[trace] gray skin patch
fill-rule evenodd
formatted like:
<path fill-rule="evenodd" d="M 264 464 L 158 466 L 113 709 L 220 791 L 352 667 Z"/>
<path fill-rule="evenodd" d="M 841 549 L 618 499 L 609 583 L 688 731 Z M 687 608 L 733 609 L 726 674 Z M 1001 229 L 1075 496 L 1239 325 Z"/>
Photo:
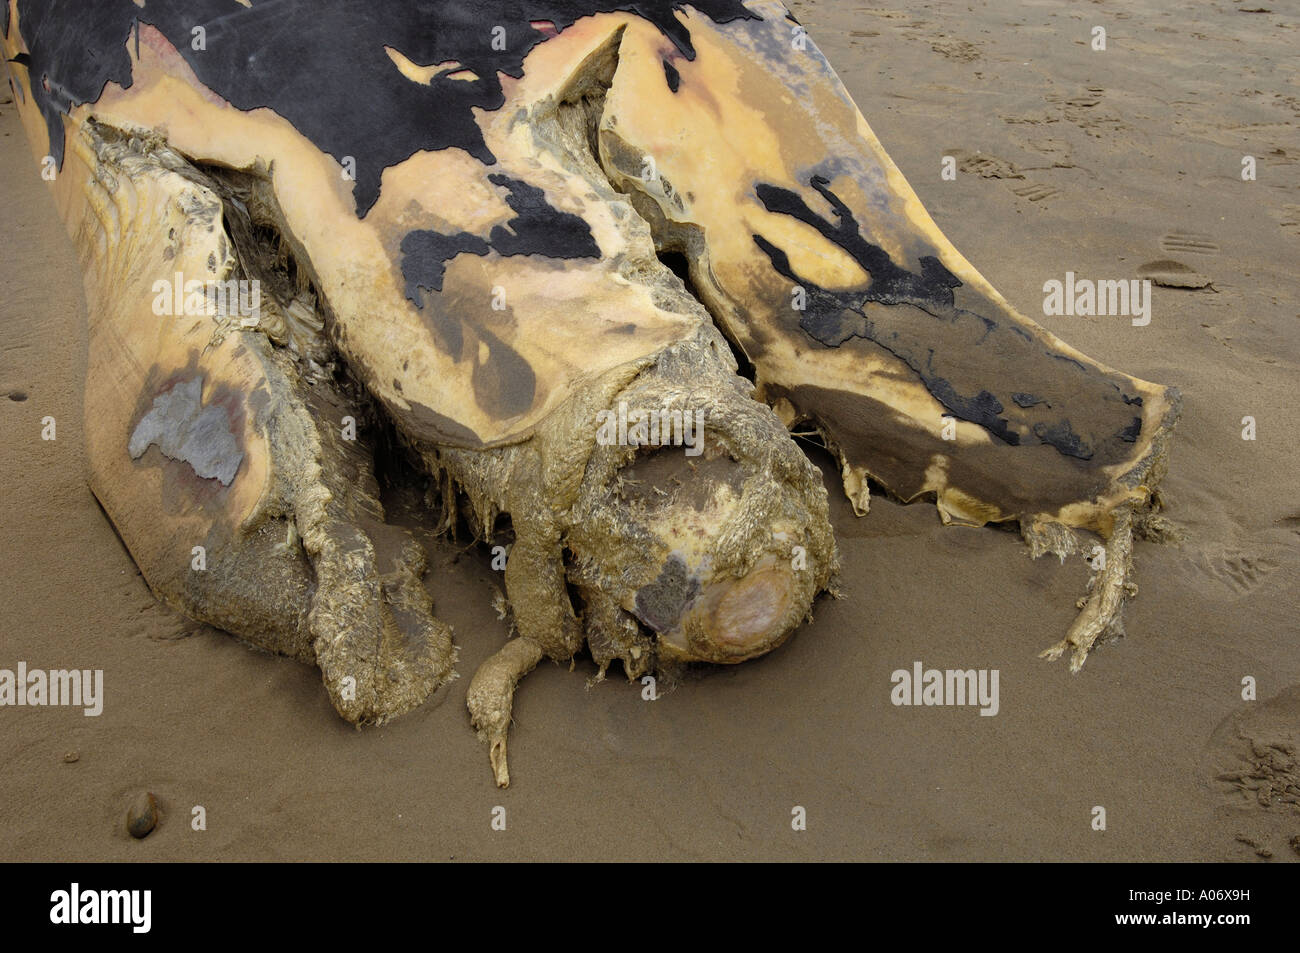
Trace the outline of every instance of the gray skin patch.
<path fill-rule="evenodd" d="M 128 444 L 128 451 L 132 459 L 139 459 L 151 445 L 157 445 L 162 453 L 173 460 L 188 463 L 201 479 L 216 479 L 227 487 L 233 481 L 242 459 L 243 453 L 230 429 L 229 415 L 225 409 L 216 405 L 201 406 L 203 377 L 177 383 L 171 390 L 157 395 L 150 409 L 137 424 Z"/>
<path fill-rule="evenodd" d="M 672 555 L 667 560 L 659 576 L 651 584 L 640 589 L 636 597 L 636 615 L 648 626 L 656 632 L 664 632 L 674 627 L 685 609 L 698 593 L 699 587 L 698 579 L 689 576 L 685 562 L 678 555 Z"/>

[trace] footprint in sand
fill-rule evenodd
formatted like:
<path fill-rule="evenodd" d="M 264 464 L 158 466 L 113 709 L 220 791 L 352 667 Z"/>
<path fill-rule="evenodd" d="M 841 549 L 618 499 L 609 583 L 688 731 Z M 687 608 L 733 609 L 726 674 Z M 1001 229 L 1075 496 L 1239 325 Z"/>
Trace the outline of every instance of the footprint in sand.
<path fill-rule="evenodd" d="M 977 151 L 973 153 L 960 149 L 946 149 L 944 155 L 951 155 L 956 161 L 958 171 L 965 174 L 971 174 L 990 179 L 1024 179 L 1024 176 L 1013 163 L 992 154 Z"/>
<path fill-rule="evenodd" d="M 1044 184 L 1031 182 L 1025 185 L 1012 188 L 1013 193 L 1032 202 L 1041 202 L 1060 194 L 1061 190 Z"/>
<path fill-rule="evenodd" d="M 1047 102 L 1057 106 L 1065 120 L 1073 124 L 1086 134 L 1099 139 L 1104 133 L 1126 131 L 1132 127 L 1117 116 L 1108 114 L 1096 108 L 1102 104 L 1104 88 L 1099 86 L 1089 86 L 1082 90 L 1071 93 L 1049 93 L 1044 97 Z"/>
<path fill-rule="evenodd" d="M 1161 250 L 1168 254 L 1218 255 L 1221 247 L 1213 240 L 1211 236 L 1198 233 L 1171 231 L 1161 236 L 1159 242 Z"/>
<path fill-rule="evenodd" d="M 1145 263 L 1137 268 L 1137 277 L 1151 280 L 1155 284 L 1163 287 L 1189 289 L 1203 289 L 1211 286 L 1211 279 L 1178 261 L 1170 259 L 1163 259 Z"/>
<path fill-rule="evenodd" d="M 1188 550 L 1189 566 L 1199 577 L 1224 590 L 1231 596 L 1244 597 L 1254 592 L 1280 565 L 1279 560 L 1271 555 L 1245 552 L 1239 549 L 1214 546 Z"/>
<path fill-rule="evenodd" d="M 1236 842 L 1250 848 L 1260 857 L 1289 856 L 1295 850 L 1294 841 L 1300 826 L 1300 685 L 1290 686 L 1266 701 L 1248 702 L 1218 725 L 1203 751 L 1201 769 L 1230 824 L 1223 825 Z"/>
<path fill-rule="evenodd" d="M 1274 522 L 1278 531 L 1284 534 L 1293 534 L 1300 535 L 1300 514 L 1293 514 L 1278 518 Z"/>
<path fill-rule="evenodd" d="M 976 152 L 972 153 L 961 149 L 946 149 L 945 154 L 956 158 L 958 171 L 987 179 L 1018 180 L 1024 184 L 1007 185 L 1015 195 L 1036 203 L 1060 194 L 1060 189 L 1043 184 L 1027 181 L 1025 175 L 1015 163 L 990 153 Z"/>
<path fill-rule="evenodd" d="M 1051 137 L 1026 137 L 1023 142 L 1026 147 L 1039 153 L 1050 160 L 1053 168 L 1076 168 L 1071 147 L 1068 141 L 1064 139 Z"/>
<path fill-rule="evenodd" d="M 1076 108 L 1091 108 L 1101 103 L 1101 94 L 1105 90 L 1101 87 L 1088 87 L 1086 91 L 1071 93 L 1050 93 L 1045 96 L 1046 101 Z"/>
<path fill-rule="evenodd" d="M 963 39 L 942 39 L 931 43 L 931 49 L 947 58 L 960 62 L 970 62 L 980 58 L 981 54 L 979 47 Z"/>

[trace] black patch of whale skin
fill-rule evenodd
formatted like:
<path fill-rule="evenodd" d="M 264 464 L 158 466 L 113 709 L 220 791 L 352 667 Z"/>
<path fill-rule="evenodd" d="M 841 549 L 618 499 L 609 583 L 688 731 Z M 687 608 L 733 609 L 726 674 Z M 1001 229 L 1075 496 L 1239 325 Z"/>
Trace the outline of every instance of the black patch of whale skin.
<path fill-rule="evenodd" d="M 884 263 L 878 263 L 879 271 L 886 286 L 877 293 L 874 270 L 872 286 L 864 292 L 829 292 L 798 277 L 794 272 L 785 253 L 757 233 L 753 240 L 768 256 L 777 272 L 805 289 L 806 305 L 799 322 L 802 329 L 819 342 L 829 347 L 837 347 L 853 337 L 861 337 L 876 343 L 900 358 L 918 374 L 929 392 L 957 417 L 984 427 L 1010 445 L 1019 445 L 1019 436 L 1000 415 L 1005 407 L 986 389 L 970 396 L 961 394 L 950 381 L 932 372 L 920 358 L 881 330 L 860 310 L 867 301 L 877 301 L 889 304 L 912 304 L 922 307 L 927 299 L 901 297 L 901 288 L 921 288 L 920 276 L 911 275 L 911 283 L 897 273 L 902 271 L 885 257 Z M 934 289 L 940 300 L 928 299 L 932 306 L 941 310 L 945 294 L 951 298 L 951 287 L 943 279 Z M 948 305 L 954 316 L 958 313 Z M 937 274 L 931 267 L 930 276 Z M 968 311 L 960 313 L 973 317 Z"/>
<path fill-rule="evenodd" d="M 1039 422 L 1034 424 L 1033 431 L 1042 443 L 1049 445 L 1066 455 L 1085 460 L 1091 459 L 1094 450 L 1074 430 L 1068 420 L 1060 420 L 1050 424 Z"/>
<path fill-rule="evenodd" d="M 1020 445 L 1020 434 L 1008 428 L 1008 422 L 1000 416 L 1006 408 L 990 391 L 982 390 L 972 396 L 964 396 L 945 378 L 934 376 L 926 381 L 928 388 L 936 399 L 960 419 L 978 424 L 1012 446 Z"/>
<path fill-rule="evenodd" d="M 756 194 L 769 212 L 786 214 L 816 229 L 828 240 L 843 248 L 871 275 L 872 282 L 865 293 L 853 293 L 862 300 L 893 304 L 907 302 L 924 303 L 940 311 L 952 310 L 954 298 L 952 290 L 962 284 L 935 256 L 925 256 L 919 259 L 921 274 L 910 272 L 896 264 L 881 247 L 870 243 L 862 236 L 855 217 L 845 203 L 828 188 L 829 182 L 824 176 L 813 175 L 809 183 L 833 208 L 839 225 L 833 225 L 812 210 L 802 198 L 792 191 L 767 184 L 758 184 Z"/>
<path fill-rule="evenodd" d="M 635 601 L 636 614 L 639 619 L 656 632 L 665 632 L 675 627 L 686 607 L 692 602 L 699 590 L 699 580 L 689 574 L 685 562 L 675 554 L 667 559 L 658 577 L 651 583 L 638 590 Z"/>
<path fill-rule="evenodd" d="M 401 243 L 403 276 L 406 282 L 406 296 L 419 308 L 423 308 L 420 288 L 442 292 L 447 262 L 462 253 L 485 256 L 491 249 L 504 257 L 534 255 L 558 259 L 600 258 L 600 250 L 586 221 L 576 215 L 558 210 L 548 203 L 541 189 L 503 174 L 493 174 L 488 177 L 493 184 L 507 189 L 506 203 L 517 214 L 504 224 L 493 227 L 487 240 L 464 231 L 449 235 L 432 230 L 416 230 L 406 234 Z"/>
<path fill-rule="evenodd" d="M 461 253 L 467 253 L 482 256 L 489 252 L 488 242 L 478 236 L 463 232 L 448 235 L 434 230 L 414 230 L 405 235 L 401 243 L 403 273 L 406 283 L 406 296 L 419 308 L 423 305 L 418 291 L 421 287 L 436 291 L 442 290 L 447 262 Z"/>
<path fill-rule="evenodd" d="M 622 11 L 652 22 L 690 60 L 696 55 L 686 26 L 675 14 L 688 5 L 684 0 L 443 0 L 283 0 L 244 7 L 238 0 L 177 0 L 139 5 L 130 0 L 18 0 L 19 30 L 31 56 L 31 87 L 50 133 L 49 150 L 61 169 L 65 143 L 60 116 L 79 104 L 96 102 L 107 82 L 130 88 L 133 78 L 126 44 L 139 25 L 152 25 L 172 44 L 204 85 L 242 111 L 270 107 L 336 161 L 352 155 L 357 168 L 353 191 L 358 217 L 363 217 L 378 199 L 383 171 L 419 152 L 458 147 L 488 166 L 496 162 L 475 121 L 474 110 L 498 110 L 505 102 L 499 74 L 520 78 L 524 58 L 546 35 L 529 27 L 529 20 L 550 20 L 560 32 L 588 14 Z M 456 60 L 480 78 L 456 81 L 437 74 L 426 85 L 409 81 L 389 59 L 385 46 L 422 65 Z M 717 23 L 760 18 L 737 0 L 691 0 L 689 5 Z M 493 50 L 488 28 L 500 24 L 506 31 L 506 50 Z M 192 30 L 200 25 L 206 32 L 206 50 L 192 49 Z"/>
<path fill-rule="evenodd" d="M 119 0 L 93 4 L 74 3 L 67 0 L 18 0 L 19 33 L 28 51 L 26 55 L 31 95 L 46 124 L 49 140 L 49 152 L 61 170 L 65 146 L 62 116 L 78 104 L 97 100 L 107 82 L 112 81 L 124 87 L 131 86 L 131 67 L 126 45 L 135 21 Z"/>
<path fill-rule="evenodd" d="M 504 226 L 494 226 L 487 241 L 502 256 L 535 255 L 567 259 L 600 257 L 600 248 L 593 238 L 588 223 L 577 215 L 557 210 L 547 202 L 542 190 L 523 181 L 501 174 L 491 174 L 488 179 L 495 185 L 506 188 L 509 192 L 506 202 L 517 215 Z"/>
<path fill-rule="evenodd" d="M 1074 357 L 1047 349 L 1013 322 L 1001 322 L 956 305 L 954 290 L 963 284 L 935 255 L 917 256 L 918 271 L 907 270 L 863 234 L 851 209 L 830 189 L 827 177 L 813 174 L 808 183 L 833 209 L 829 219 L 818 214 L 794 191 L 766 183 L 757 184 L 754 192 L 768 212 L 787 215 L 809 226 L 850 255 L 871 277 L 865 288 L 833 293 L 796 275 L 787 255 L 759 233 L 751 236 L 777 273 L 805 290 L 805 307 L 799 317 L 799 328 L 826 347 L 839 347 L 855 336 L 873 342 L 909 366 L 932 396 L 957 418 L 977 424 L 1011 447 L 1036 440 L 1070 458 L 1092 461 L 1100 440 L 1107 448 L 1105 463 L 1120 455 L 1113 441 L 1136 442 L 1142 422 L 1136 417 L 1113 437 L 1095 430 L 1092 437 L 1080 434 L 1062 414 L 1046 420 L 1017 412 L 1040 406 L 1050 411 L 1061 394 L 1041 396 L 1033 392 L 1035 374 L 1049 392 L 1055 385 L 1039 366 L 1043 357 L 1052 357 L 1088 378 L 1086 386 L 1098 390 L 1105 409 L 1141 403 L 1141 397 L 1128 397 L 1114 377 L 1103 376 Z M 1009 381 L 972 380 L 973 358 L 955 360 L 936 351 L 935 331 L 929 320 L 948 326 L 945 332 L 967 348 L 988 346 L 996 367 L 1004 368 Z M 1017 381 L 1018 365 L 1010 356 L 1019 352 L 1028 363 Z M 1083 413 L 1089 421 L 1098 411 L 1088 407 L 1085 395 Z M 872 304 L 891 306 L 898 312 L 868 308 Z M 1010 411 L 998 394 L 1005 394 L 1013 406 Z M 1061 387 L 1073 387 L 1073 379 L 1059 382 Z M 1021 389 L 1000 389 L 1019 382 Z M 977 385 L 986 383 L 998 393 Z"/>
<path fill-rule="evenodd" d="M 677 93 L 680 86 L 680 74 L 676 68 L 665 58 L 662 62 L 668 87 L 672 93 Z"/>

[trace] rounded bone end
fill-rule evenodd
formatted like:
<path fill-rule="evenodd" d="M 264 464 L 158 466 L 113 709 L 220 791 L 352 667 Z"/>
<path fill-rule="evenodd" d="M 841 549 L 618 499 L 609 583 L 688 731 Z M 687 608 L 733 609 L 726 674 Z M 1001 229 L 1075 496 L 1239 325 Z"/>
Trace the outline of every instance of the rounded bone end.
<path fill-rule="evenodd" d="M 763 650 L 781 639 L 789 615 L 793 586 L 789 571 L 781 568 L 769 567 L 757 570 L 730 585 L 717 602 L 708 631 L 709 638 L 726 654 L 747 654 Z"/>
<path fill-rule="evenodd" d="M 588 601 L 587 630 L 602 659 L 620 657 L 639 671 L 644 667 L 632 650 L 650 653 L 654 663 L 738 663 L 777 648 L 808 615 L 814 600 L 834 572 L 836 557 L 822 475 L 797 448 L 779 419 L 718 362 L 727 345 L 720 336 L 676 349 L 618 394 L 617 407 L 660 409 L 659 443 L 597 444 L 590 457 L 566 533 L 569 575 L 584 593 L 599 593 L 612 605 L 599 612 L 591 609 L 602 600 Z M 705 422 L 689 446 L 664 441 L 661 409 Z"/>
<path fill-rule="evenodd" d="M 815 592 L 783 562 L 767 555 L 742 577 L 720 576 L 697 580 L 696 594 L 671 625 L 658 628 L 658 645 L 661 656 L 681 662 L 737 663 L 765 654 L 783 643 L 805 615 Z"/>

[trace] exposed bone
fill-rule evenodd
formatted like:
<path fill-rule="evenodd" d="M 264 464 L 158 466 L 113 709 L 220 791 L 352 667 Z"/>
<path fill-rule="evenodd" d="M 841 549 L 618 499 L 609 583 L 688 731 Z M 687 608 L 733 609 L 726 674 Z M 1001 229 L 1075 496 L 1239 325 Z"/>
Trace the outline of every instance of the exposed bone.
<path fill-rule="evenodd" d="M 527 637 L 513 638 L 479 667 L 469 686 L 467 701 L 473 724 L 482 740 L 489 745 L 489 755 L 497 786 L 507 788 L 510 782 L 507 758 L 507 733 L 511 718 L 514 691 L 519 681 L 538 664 L 544 656 L 543 649 Z"/>
<path fill-rule="evenodd" d="M 1114 528 L 1104 548 L 1104 563 L 1089 579 L 1087 596 L 1081 602 L 1081 611 L 1062 641 L 1039 654 L 1042 659 L 1057 660 L 1068 650 L 1073 650 L 1070 662 L 1070 671 L 1077 673 L 1083 666 L 1093 645 L 1103 636 L 1123 636 L 1122 609 L 1125 599 L 1136 594 L 1136 587 L 1129 582 L 1132 569 L 1132 509 L 1126 506 L 1116 511 Z"/>
<path fill-rule="evenodd" d="M 705 541 L 709 569 L 699 577 L 702 586 L 744 578 L 760 561 L 790 563 L 794 546 L 803 546 L 805 569 L 795 572 L 784 615 L 773 626 L 779 636 L 762 648 L 775 646 L 804 619 L 813 596 L 826 586 L 837 565 L 820 473 L 795 447 L 772 412 L 747 397 L 748 383 L 734 375 L 734 360 L 717 330 L 703 324 L 694 340 L 667 349 L 653 361 L 598 378 L 577 391 L 525 443 L 490 451 L 424 450 L 429 469 L 453 480 L 470 502 L 481 539 L 488 537 L 497 512 L 513 513 L 516 538 L 506 568 L 506 582 L 514 626 L 529 644 L 557 661 L 569 661 L 586 637 L 602 670 L 617 658 L 630 679 L 678 658 L 738 660 L 711 643 L 713 603 L 700 602 L 699 613 L 684 615 L 680 630 L 660 633 L 656 641 L 618 602 L 619 595 L 635 592 L 655 580 L 672 553 L 664 520 L 617 491 L 623 471 L 638 458 L 635 447 L 597 445 L 595 413 L 625 400 L 637 406 L 669 407 L 693 400 L 706 414 L 708 442 L 740 477 L 735 504 L 715 523 Z M 699 467 L 681 497 L 711 498 L 722 489 L 722 475 Z M 498 675 L 476 673 L 474 682 L 494 686 L 491 706 L 479 701 L 477 711 L 502 710 L 502 693 L 513 690 L 518 679 L 503 681 Z M 491 722 L 492 762 L 504 772 L 507 719 Z M 588 599 L 588 614 L 579 621 L 565 591 L 566 578 Z M 577 561 L 565 572 L 566 547 Z"/>

